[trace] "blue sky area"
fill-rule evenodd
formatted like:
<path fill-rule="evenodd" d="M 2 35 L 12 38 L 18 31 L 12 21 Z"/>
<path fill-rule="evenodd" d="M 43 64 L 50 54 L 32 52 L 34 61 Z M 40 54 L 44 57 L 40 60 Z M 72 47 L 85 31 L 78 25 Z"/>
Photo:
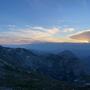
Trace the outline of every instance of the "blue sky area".
<path fill-rule="evenodd" d="M 41 28 L 44 29 L 41 31 L 45 30 L 46 34 L 49 31 L 51 33 L 54 31 L 52 30 L 56 31 L 55 34 L 53 32 L 53 35 L 48 37 L 53 38 L 60 37 L 62 38 L 66 36 L 67 37 L 68 35 L 77 33 L 82 31 L 89 30 L 90 26 L 90 0 L 0 0 L 0 33 L 1 31 L 0 37 L 3 38 L 3 43 L 6 39 L 4 38 L 8 37 L 9 38 L 8 42 L 12 36 L 10 33 L 12 32 L 13 34 L 16 30 L 19 35 L 22 29 L 22 31 L 27 31 L 33 30 L 37 32 L 38 30 L 39 29 L 40 29 L 39 31 L 42 35 L 43 36 L 44 32 L 43 34 L 40 32 Z M 30 37 L 25 37 L 24 38 L 24 35 L 20 37 L 16 36 L 20 39 L 23 38 L 21 39 L 25 38 L 26 41 L 26 38 L 32 38 Z M 12 31 L 10 32 L 11 28 L 13 31 L 13 33 Z M 9 35 L 5 35 L 6 32 Z M 57 33 L 56 32 L 60 31 L 61 32 Z M 73 31 L 74 32 L 69 32 L 69 31 Z M 1 35 L 2 33 L 3 35 L 3 36 Z M 15 36 L 14 40 L 16 38 Z M 18 32 L 19 30 L 19 34 Z M 25 35 L 27 35 L 26 33 Z M 58 39 L 60 38 L 56 38 Z M 38 38 L 37 40 L 39 40 Z M 27 29 L 28 27 L 28 30 Z M 57 29 L 59 30 L 56 30 Z"/>

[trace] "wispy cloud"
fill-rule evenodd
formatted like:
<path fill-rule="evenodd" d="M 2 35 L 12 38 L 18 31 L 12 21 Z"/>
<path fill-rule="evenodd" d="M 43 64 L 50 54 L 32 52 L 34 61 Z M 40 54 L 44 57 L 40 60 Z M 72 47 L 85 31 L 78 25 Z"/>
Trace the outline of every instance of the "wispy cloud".
<path fill-rule="evenodd" d="M 62 31 L 65 32 L 70 32 L 68 33 L 73 32 L 76 30 L 73 28 L 66 28 Z"/>
<path fill-rule="evenodd" d="M 57 28 L 51 28 L 37 27 L 31 27 L 29 28 L 17 28 L 19 29 L 15 28 L 13 29 L 15 30 L 5 31 L 0 33 L 0 43 L 19 43 L 17 42 L 22 43 L 27 43 L 28 42 L 29 43 L 37 40 L 40 41 L 53 41 L 54 40 L 53 35 L 58 34 L 56 33 L 60 33 L 60 30 Z M 10 27 L 12 27 L 11 24 Z"/>
<path fill-rule="evenodd" d="M 10 28 L 15 28 L 17 26 L 13 24 L 8 24 L 10 25 L 6 25 Z"/>
<path fill-rule="evenodd" d="M 73 28 L 62 28 L 64 29 L 56 27 L 50 28 L 40 27 L 36 26 L 32 27 L 30 26 L 22 28 L 17 28 L 15 25 L 15 27 L 12 25 L 9 26 L 14 28 L 11 28 L 14 30 L 9 30 L 1 32 L 0 33 L 0 44 L 15 43 L 19 44 L 24 43 L 31 43 L 36 41 L 47 42 L 77 42 L 90 41 L 90 30 L 86 30 L 85 32 L 85 30 L 80 32 L 78 32 L 75 34 L 73 34 L 71 33 L 74 33 L 77 31 Z M 72 35 L 70 35 L 70 34 L 72 34 Z"/>

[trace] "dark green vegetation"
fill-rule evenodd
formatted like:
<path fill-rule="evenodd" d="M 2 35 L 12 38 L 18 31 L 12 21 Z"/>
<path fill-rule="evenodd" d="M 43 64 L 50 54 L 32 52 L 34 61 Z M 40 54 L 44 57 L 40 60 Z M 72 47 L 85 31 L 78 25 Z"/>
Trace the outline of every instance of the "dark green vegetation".
<path fill-rule="evenodd" d="M 10 48 L 0 47 L 0 85 L 1 87 L 12 88 L 12 90 L 90 90 L 90 85 L 89 87 L 90 81 L 90 76 L 86 74 L 86 73 L 83 69 L 81 63 L 79 62 L 79 58 L 76 57 L 73 53 L 69 51 L 65 51 L 57 55 L 49 54 L 51 55 L 47 55 L 41 56 L 43 55 L 37 55 L 30 51 L 22 48 L 18 48 L 14 49 Z M 6 89 L 1 89 L 4 90 L 8 90 Z"/>
<path fill-rule="evenodd" d="M 18 74 L 18 78 L 15 77 L 13 73 L 13 75 L 8 74 L 10 75 L 7 75 L 5 79 L 1 79 L 0 83 L 1 87 L 13 88 L 9 90 L 90 90 L 90 86 L 83 85 L 82 87 L 82 85 L 80 86 L 70 83 L 66 82 L 67 81 L 62 81 L 50 78 L 51 77 L 47 77 L 44 75 L 42 75 L 37 72 L 33 72 L 29 74 L 24 72 L 15 72 L 15 75 L 17 73 Z"/>

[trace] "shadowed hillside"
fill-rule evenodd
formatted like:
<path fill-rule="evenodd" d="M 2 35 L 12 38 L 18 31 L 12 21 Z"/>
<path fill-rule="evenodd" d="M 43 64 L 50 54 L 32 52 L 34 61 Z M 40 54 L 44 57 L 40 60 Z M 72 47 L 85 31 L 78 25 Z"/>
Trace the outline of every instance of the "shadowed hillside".
<path fill-rule="evenodd" d="M 86 84 L 90 83 L 90 76 L 86 74 L 82 65 L 82 64 L 77 56 L 72 52 L 67 50 L 57 54 L 48 54 L 42 55 L 36 54 L 33 52 L 29 50 L 22 48 L 8 48 L 0 46 L 0 85 L 2 89 L 3 90 L 4 90 L 5 86 L 7 88 L 13 88 L 14 90 L 20 88 L 20 90 L 44 90 L 71 90 L 75 89 L 76 90 L 80 90 L 80 88 L 87 88 L 84 90 L 88 90 L 89 86 Z"/>

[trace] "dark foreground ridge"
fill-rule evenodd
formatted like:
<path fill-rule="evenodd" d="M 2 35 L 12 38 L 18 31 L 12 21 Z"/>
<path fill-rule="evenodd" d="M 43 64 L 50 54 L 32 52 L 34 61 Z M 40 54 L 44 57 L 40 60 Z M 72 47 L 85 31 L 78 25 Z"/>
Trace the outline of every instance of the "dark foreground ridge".
<path fill-rule="evenodd" d="M 90 90 L 90 75 L 86 73 L 80 60 L 73 52 L 67 50 L 57 54 L 39 55 L 29 50 L 22 48 L 8 48 L 0 46 L 0 90 L 8 90 L 6 89 L 15 90 Z"/>

